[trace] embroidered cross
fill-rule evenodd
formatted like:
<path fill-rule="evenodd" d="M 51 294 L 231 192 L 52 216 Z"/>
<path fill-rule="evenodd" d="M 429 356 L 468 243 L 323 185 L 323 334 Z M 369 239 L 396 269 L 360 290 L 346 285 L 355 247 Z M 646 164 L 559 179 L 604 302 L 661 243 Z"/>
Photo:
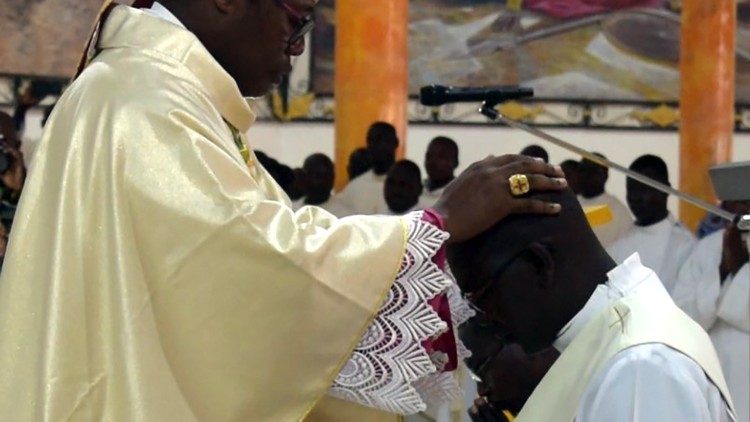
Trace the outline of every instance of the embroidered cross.
<path fill-rule="evenodd" d="M 616 306 L 615 308 L 613 308 L 618 317 L 619 318 L 608 327 L 611 328 L 617 324 L 619 323 L 621 326 L 621 330 L 624 335 L 625 331 L 624 318 L 628 316 L 630 312 L 630 310 L 623 314 L 620 311 Z"/>

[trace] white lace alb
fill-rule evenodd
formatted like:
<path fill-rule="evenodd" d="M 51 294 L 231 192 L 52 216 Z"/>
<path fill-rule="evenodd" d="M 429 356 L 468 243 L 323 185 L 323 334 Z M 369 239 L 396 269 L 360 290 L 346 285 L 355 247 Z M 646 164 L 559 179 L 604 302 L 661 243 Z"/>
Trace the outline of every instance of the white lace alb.
<path fill-rule="evenodd" d="M 432 259 L 448 237 L 447 233 L 424 221 L 421 211 L 408 214 L 408 231 L 407 246 L 398 275 L 383 305 L 351 356 L 335 380 L 329 392 L 332 396 L 385 411 L 405 415 L 423 411 L 426 407 L 426 402 L 436 398 L 449 400 L 461 392 L 452 373 L 439 372 L 421 342 L 436 337 L 448 330 L 448 325 L 441 319 L 428 302 L 439 294 L 449 292 L 454 282 L 433 263 Z M 453 294 L 449 293 L 449 302 Z"/>

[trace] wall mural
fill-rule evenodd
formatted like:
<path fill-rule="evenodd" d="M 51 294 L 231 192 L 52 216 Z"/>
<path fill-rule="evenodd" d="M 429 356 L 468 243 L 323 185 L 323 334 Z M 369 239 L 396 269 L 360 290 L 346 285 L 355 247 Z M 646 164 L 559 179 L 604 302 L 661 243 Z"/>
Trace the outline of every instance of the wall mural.
<path fill-rule="evenodd" d="M 546 99 L 628 101 L 676 101 L 679 91 L 678 69 L 680 28 L 679 0 L 522 0 L 478 0 L 410 0 L 410 91 L 417 94 L 419 86 L 432 83 L 471 85 L 521 84 L 534 87 L 537 97 Z M 329 94 L 333 91 L 333 71 L 334 19 L 333 0 L 323 0 L 318 9 L 313 45 L 312 91 Z M 750 103 L 750 0 L 739 0 L 737 60 L 737 103 Z"/>
<path fill-rule="evenodd" d="M 0 31 L 2 38 L 0 45 L 0 74 L 58 78 L 70 78 L 74 73 L 86 39 L 90 33 L 93 21 L 103 1 L 99 0 L 2 0 L 0 11 Z"/>
<path fill-rule="evenodd" d="M 678 0 L 410 0 L 410 84 L 412 93 L 416 95 L 420 86 L 431 83 L 470 85 L 520 84 L 535 87 L 536 99 L 530 102 L 503 104 L 503 114 L 541 126 L 650 129 L 675 130 L 680 123 L 676 103 L 679 87 L 678 63 L 680 21 Z M 61 88 L 74 72 L 84 43 L 103 0 L 2 0 L 0 11 L 0 105 L 11 106 L 23 92 L 33 92 L 53 103 Z M 266 101 L 257 102 L 259 119 L 298 120 L 332 120 L 335 106 L 332 96 L 334 64 L 333 59 L 335 23 L 334 0 L 321 0 L 316 10 L 316 25 L 311 44 L 312 56 L 310 69 L 298 69 L 290 82 Z M 737 62 L 737 131 L 750 131 L 750 0 L 738 0 Z M 416 122 L 487 124 L 487 119 L 477 114 L 475 104 L 448 105 L 437 109 L 423 107 L 412 100 L 409 107 L 409 120 Z"/>

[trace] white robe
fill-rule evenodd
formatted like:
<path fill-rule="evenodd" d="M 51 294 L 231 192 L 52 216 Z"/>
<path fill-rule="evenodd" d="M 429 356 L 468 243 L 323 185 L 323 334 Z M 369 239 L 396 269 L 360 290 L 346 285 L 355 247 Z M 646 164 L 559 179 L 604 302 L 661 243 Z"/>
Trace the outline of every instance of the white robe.
<path fill-rule="evenodd" d="M 387 214 L 389 210 L 384 198 L 384 184 L 386 175 L 377 175 L 371 170 L 351 180 L 344 190 L 336 196 L 336 200 L 349 210 L 351 214 L 362 214 L 366 215 L 381 214 Z"/>
<path fill-rule="evenodd" d="M 717 351 L 737 412 L 738 422 L 750 422 L 750 318 L 749 314 L 750 294 L 750 268 L 748 264 L 744 265 L 734 277 L 728 277 L 722 285 L 720 281 L 719 265 L 721 261 L 724 231 L 719 231 L 700 240 L 681 270 L 673 294 L 676 304 L 708 331 Z"/>
<path fill-rule="evenodd" d="M 699 365 L 683 354 L 663 344 L 656 343 L 634 346 L 615 355 L 587 385 L 576 413 L 576 422 L 616 422 L 649 421 L 677 422 L 698 421 L 727 422 L 731 420 L 727 407 L 717 387 L 708 379 Z M 563 329 L 553 345 L 562 353 L 583 329 L 587 323 L 611 303 L 636 292 L 647 294 L 665 294 L 661 282 L 654 273 L 641 265 L 636 254 L 608 274 L 610 282 L 598 286 L 587 303 Z"/>
<path fill-rule="evenodd" d="M 583 208 L 601 205 L 607 205 L 610 209 L 612 213 L 612 219 L 609 223 L 593 228 L 594 232 L 602 245 L 606 248 L 624 236 L 633 222 L 630 212 L 622 202 L 614 196 L 606 192 L 594 198 L 585 198 L 581 196 L 577 197 Z"/>
<path fill-rule="evenodd" d="M 646 227 L 638 226 L 632 223 L 626 235 L 606 249 L 616 263 L 621 263 L 634 253 L 638 253 L 641 258 L 643 265 L 654 270 L 664 285 L 668 292 L 672 292 L 677 279 L 677 275 L 682 265 L 691 252 L 696 242 L 694 235 L 688 230 L 670 214 L 664 220 Z"/>
<path fill-rule="evenodd" d="M 424 182 L 425 189 L 420 197 L 419 204 L 419 209 L 424 209 L 429 208 L 434 206 L 438 199 L 442 196 L 445 186 L 441 188 L 437 189 L 431 191 L 426 188 L 427 184 L 427 181 Z"/>

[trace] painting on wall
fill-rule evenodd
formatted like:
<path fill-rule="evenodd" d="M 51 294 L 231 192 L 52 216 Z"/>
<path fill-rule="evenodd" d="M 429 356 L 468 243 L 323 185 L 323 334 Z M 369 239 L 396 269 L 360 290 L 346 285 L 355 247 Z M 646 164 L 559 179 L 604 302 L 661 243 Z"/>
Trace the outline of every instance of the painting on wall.
<path fill-rule="evenodd" d="M 103 2 L 102 0 L 2 0 L 0 11 L 0 32 L 2 39 L 0 43 L 0 75 L 19 75 L 66 79 L 72 76 L 77 66 L 83 47 L 92 27 L 93 22 Z"/>
<path fill-rule="evenodd" d="M 411 0 L 409 38 L 410 91 L 416 95 L 420 86 L 433 83 L 474 86 L 516 84 L 533 87 L 538 98 L 567 100 L 642 101 L 676 101 L 679 91 L 680 0 Z M 316 28 L 313 39 L 312 90 L 320 94 L 330 94 L 333 90 L 335 13 L 333 0 L 322 0 L 316 14 Z M 737 103 L 750 103 L 750 0 L 738 0 L 737 60 L 736 95 Z"/>

